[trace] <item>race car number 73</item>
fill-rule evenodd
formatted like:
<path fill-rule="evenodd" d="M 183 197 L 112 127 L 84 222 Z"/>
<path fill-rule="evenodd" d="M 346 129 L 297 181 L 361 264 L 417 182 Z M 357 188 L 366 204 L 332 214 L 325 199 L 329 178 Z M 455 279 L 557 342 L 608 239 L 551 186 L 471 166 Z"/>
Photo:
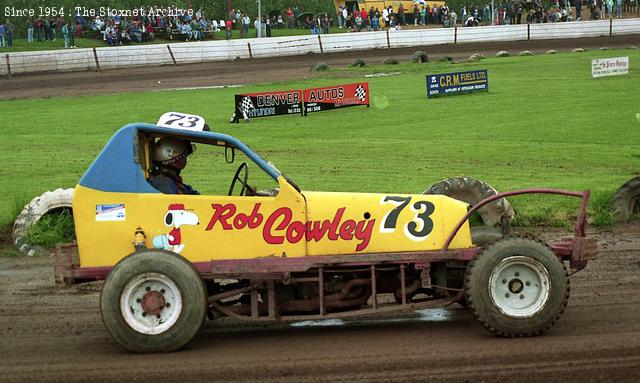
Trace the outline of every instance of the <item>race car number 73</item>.
<path fill-rule="evenodd" d="M 416 201 L 411 204 L 412 197 L 390 196 L 384 196 L 381 201 L 381 205 L 390 204 L 394 206 L 384 217 L 381 222 L 380 233 L 390 233 L 395 232 L 398 224 L 398 218 L 400 214 L 406 207 L 410 205 L 410 209 L 414 214 L 413 219 L 406 223 L 403 227 L 404 234 L 412 241 L 424 241 L 433 229 L 433 222 L 430 216 L 435 210 L 434 204 L 428 201 Z"/>

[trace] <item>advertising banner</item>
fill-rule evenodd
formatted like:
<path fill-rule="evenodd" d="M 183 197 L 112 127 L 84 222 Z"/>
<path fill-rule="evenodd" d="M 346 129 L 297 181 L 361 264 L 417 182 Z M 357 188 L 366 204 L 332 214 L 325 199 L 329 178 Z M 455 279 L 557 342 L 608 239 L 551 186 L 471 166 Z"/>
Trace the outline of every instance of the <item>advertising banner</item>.
<path fill-rule="evenodd" d="M 595 59 L 592 60 L 592 77 L 594 78 L 607 76 L 620 75 L 628 74 L 629 66 L 629 57 L 615 57 L 617 58 Z"/>
<path fill-rule="evenodd" d="M 308 113 L 353 106 L 365 105 L 369 108 L 369 85 L 367 81 L 362 83 L 358 83 L 332 86 L 328 87 L 308 89 L 304 90 L 304 98 L 305 106 L 304 111 L 305 115 Z"/>
<path fill-rule="evenodd" d="M 256 93 L 242 94 L 235 95 L 235 111 L 231 122 L 236 122 L 241 118 L 247 120 L 251 118 L 263 117 L 279 115 L 303 114 L 302 99 L 303 94 L 301 90 L 291 90 L 287 91 L 277 91 Z"/>
<path fill-rule="evenodd" d="M 475 71 L 457 72 L 428 75 L 426 76 L 427 88 L 427 97 L 430 98 L 446 95 L 482 91 L 489 91 L 487 70 L 473 70 Z"/>

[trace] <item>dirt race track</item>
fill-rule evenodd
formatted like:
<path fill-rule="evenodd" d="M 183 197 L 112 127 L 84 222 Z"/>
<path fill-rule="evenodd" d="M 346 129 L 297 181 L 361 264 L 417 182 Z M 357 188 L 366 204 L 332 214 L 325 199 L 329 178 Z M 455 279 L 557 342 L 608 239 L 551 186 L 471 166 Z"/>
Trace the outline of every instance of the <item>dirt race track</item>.
<path fill-rule="evenodd" d="M 390 316 L 346 321 L 341 325 L 322 326 L 254 325 L 229 320 L 207 321 L 194 341 L 183 350 L 172 354 L 142 355 L 128 353 L 112 340 L 102 324 L 98 306 L 100 282 L 63 288 L 53 287 L 53 258 L 0 258 L 0 382 L 28 382 L 51 381 L 78 382 L 100 381 L 213 382 L 325 382 L 382 381 L 405 382 L 421 381 L 482 382 L 640 382 L 640 225 L 636 225 L 597 234 L 602 251 L 598 259 L 571 279 L 571 298 L 564 316 L 547 334 L 533 338 L 507 339 L 494 337 L 476 322 L 471 313 L 458 306 Z"/>
<path fill-rule="evenodd" d="M 390 316 L 346 321 L 342 324 L 292 327 L 288 325 L 256 325 L 227 320 L 206 322 L 195 340 L 183 350 L 172 354 L 142 355 L 128 353 L 113 341 L 102 324 L 98 305 L 100 282 L 64 288 L 54 288 L 52 257 L 0 258 L 0 382 L 127 382 L 136 381 L 169 382 L 343 382 L 366 381 L 415 382 L 640 382 L 640 223 L 595 233 L 602 249 L 599 258 L 571 279 L 571 297 L 565 315 L 547 334 L 533 338 L 507 339 L 494 337 L 475 321 L 471 313 L 458 306 Z M 244 82 L 275 81 L 309 76 L 308 66 L 322 59 L 315 55 L 277 60 L 248 60 L 235 63 L 216 63 L 119 71 L 34 75 L 1 80 L 0 98 L 11 98 L 98 94 L 151 89 L 238 84 Z M 429 54 L 436 58 L 445 54 L 464 58 L 475 51 L 493 55 L 498 49 L 543 51 L 550 48 L 568 50 L 578 46 L 588 48 L 638 45 L 639 36 L 621 38 L 603 38 L 575 41 L 520 42 L 516 44 L 488 44 L 430 48 Z M 331 65 L 347 65 L 355 56 L 378 62 L 389 56 L 405 58 L 415 49 L 381 53 L 377 51 L 321 57 Z M 558 236 L 548 232 L 542 236 Z"/>
<path fill-rule="evenodd" d="M 78 96 L 196 87 L 228 86 L 255 83 L 266 83 L 302 79 L 315 76 L 308 69 L 322 60 L 333 67 L 347 66 L 359 57 L 365 59 L 368 65 L 380 65 L 387 57 L 393 57 L 406 62 L 414 52 L 421 49 L 428 53 L 431 60 L 436 60 L 444 56 L 450 56 L 456 59 L 465 59 L 474 53 L 481 53 L 487 56 L 492 56 L 502 49 L 515 54 L 522 50 L 530 50 L 536 54 L 542 54 L 550 49 L 566 52 L 578 47 L 591 50 L 603 48 L 625 48 L 631 46 L 640 46 L 640 35 L 575 39 L 463 44 L 456 44 L 387 50 L 372 50 L 348 52 L 336 54 L 311 54 L 294 57 L 242 60 L 173 66 L 147 67 L 136 67 L 124 70 L 108 70 L 100 73 L 89 72 L 35 74 L 0 78 L 0 99 Z"/>

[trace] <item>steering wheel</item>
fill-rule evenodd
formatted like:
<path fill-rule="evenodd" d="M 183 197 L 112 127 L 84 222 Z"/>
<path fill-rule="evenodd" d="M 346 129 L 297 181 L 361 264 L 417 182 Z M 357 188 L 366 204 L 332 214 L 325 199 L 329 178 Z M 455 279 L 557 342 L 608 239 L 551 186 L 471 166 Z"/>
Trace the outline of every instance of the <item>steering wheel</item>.
<path fill-rule="evenodd" d="M 230 196 L 232 195 L 237 181 L 238 182 L 243 185 L 239 195 L 243 196 L 245 192 L 249 187 L 247 183 L 249 170 L 247 165 L 244 161 L 238 168 L 232 180 L 228 194 Z M 244 174 L 243 172 L 244 169 Z"/>

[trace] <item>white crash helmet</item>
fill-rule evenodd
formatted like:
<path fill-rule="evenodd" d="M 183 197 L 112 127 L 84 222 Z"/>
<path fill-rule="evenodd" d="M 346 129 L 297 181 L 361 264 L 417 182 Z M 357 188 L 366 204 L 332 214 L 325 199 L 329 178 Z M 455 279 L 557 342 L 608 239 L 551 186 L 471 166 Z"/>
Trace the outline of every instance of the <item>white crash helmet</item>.
<path fill-rule="evenodd" d="M 179 162 L 194 151 L 192 145 L 189 141 L 171 137 L 165 137 L 158 140 L 154 145 L 152 151 L 152 159 L 157 162 L 161 163 L 163 165 L 174 165 Z"/>

